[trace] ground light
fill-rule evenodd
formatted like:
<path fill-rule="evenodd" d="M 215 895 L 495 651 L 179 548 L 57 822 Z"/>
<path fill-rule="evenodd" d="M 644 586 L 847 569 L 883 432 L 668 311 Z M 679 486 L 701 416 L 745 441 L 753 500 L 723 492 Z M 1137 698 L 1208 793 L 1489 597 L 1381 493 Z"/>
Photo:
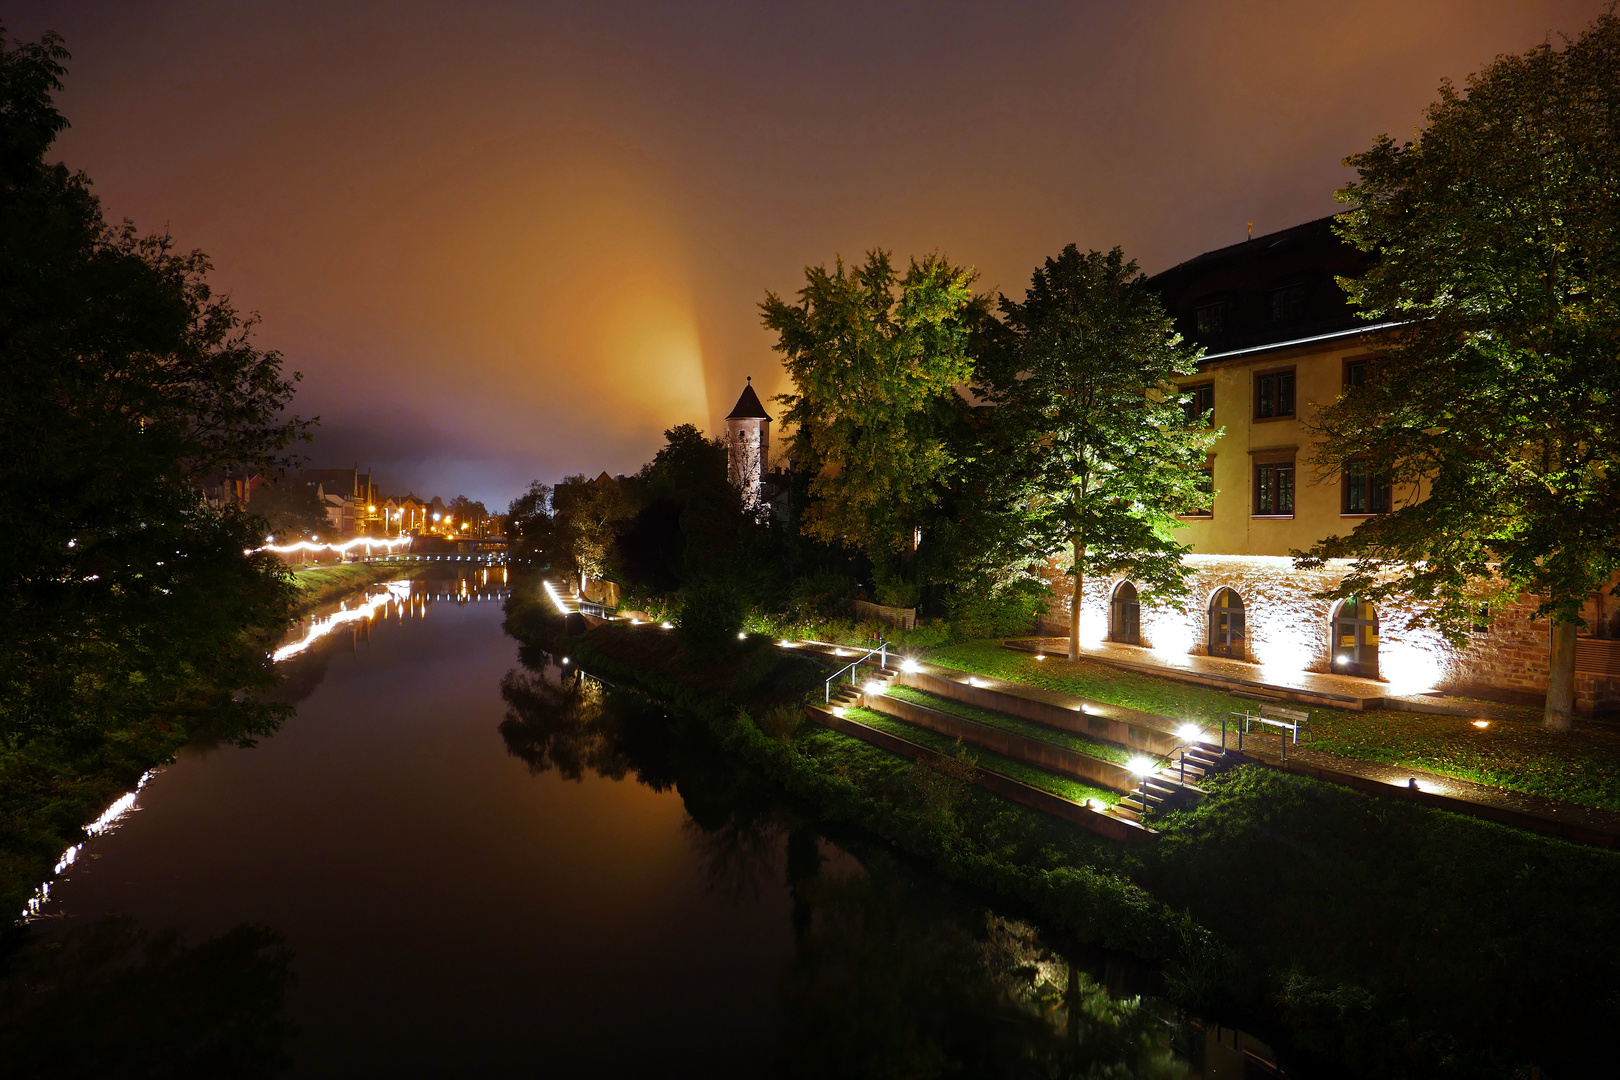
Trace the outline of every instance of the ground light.
<path fill-rule="evenodd" d="M 908 657 L 903 659 L 900 665 L 900 670 L 905 673 L 914 674 L 921 672 L 921 665 L 913 658 Z"/>
<path fill-rule="evenodd" d="M 661 628 L 667 630 L 673 629 L 673 623 L 666 621 L 661 624 Z"/>
<path fill-rule="evenodd" d="M 1483 730 L 1489 727 L 1489 721 L 1481 719 L 1479 720 L 1472 721 L 1472 725 L 1477 728 Z"/>
<path fill-rule="evenodd" d="M 865 685 L 864 689 L 867 694 L 882 694 L 885 689 L 884 684 L 877 680 L 870 680 Z"/>
<path fill-rule="evenodd" d="M 1203 735 L 1203 730 L 1196 725 L 1189 723 L 1180 726 L 1177 731 L 1177 735 L 1183 742 L 1192 743 L 1200 742 Z"/>
<path fill-rule="evenodd" d="M 1128 770 L 1137 775 L 1144 778 L 1155 771 L 1157 764 L 1153 759 L 1143 756 L 1137 756 L 1130 759 L 1127 765 Z"/>
<path fill-rule="evenodd" d="M 738 632 L 738 640 L 746 640 L 747 636 L 746 632 Z"/>

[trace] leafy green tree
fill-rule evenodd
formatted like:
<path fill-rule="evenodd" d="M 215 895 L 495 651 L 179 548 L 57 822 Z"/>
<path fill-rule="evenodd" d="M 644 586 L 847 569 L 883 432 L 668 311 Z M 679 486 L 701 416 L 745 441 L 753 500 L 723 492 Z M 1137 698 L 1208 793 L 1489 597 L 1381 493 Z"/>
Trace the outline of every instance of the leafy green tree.
<path fill-rule="evenodd" d="M 1522 55 L 1503 57 L 1469 79 L 1464 92 L 1445 82 L 1416 140 L 1400 144 L 1385 136 L 1347 161 L 1359 175 L 1337 195 L 1353 208 L 1339 219 L 1341 235 L 1379 259 L 1362 278 L 1341 282 L 1365 318 L 1399 322 L 1380 336 L 1381 354 L 1366 379 L 1317 412 L 1315 463 L 1325 477 L 1359 461 L 1411 494 L 1395 510 L 1302 552 L 1300 566 L 1353 558 L 1353 570 L 1330 595 L 1414 598 L 1422 603 L 1418 617 L 1459 642 L 1491 596 L 1531 594 L 1540 598 L 1537 615 L 1551 619 L 1551 674 L 1544 721 L 1555 730 L 1571 726 L 1575 640 L 1582 604 L 1620 568 L 1620 95 L 1620 21 L 1607 13 L 1562 50 L 1546 43 Z"/>
<path fill-rule="evenodd" d="M 274 556 L 243 554 L 262 543 L 261 523 L 236 509 L 210 510 L 199 497 L 196 480 L 217 469 L 242 466 L 273 469 L 277 452 L 305 433 L 306 422 L 286 415 L 297 377 L 283 375 L 280 355 L 253 347 L 249 320 L 207 286 L 208 261 L 201 253 L 179 254 L 168 237 L 140 237 L 130 223 L 109 227 L 85 177 L 44 159 L 66 122 L 53 103 L 68 56 L 59 37 L 49 34 L 38 43 L 0 47 L 0 365 L 7 379 L 0 401 L 0 501 L 9 516 L 7 542 L 0 546 L 0 739 L 11 745 L 45 737 L 83 749 L 118 725 L 205 724 L 245 739 L 273 728 L 278 712 L 239 690 L 268 685 L 267 641 L 280 632 L 290 611 L 292 586 Z"/>
<path fill-rule="evenodd" d="M 1120 250 L 1082 254 L 1071 244 L 1036 270 L 1023 302 L 999 301 L 1006 332 L 1002 345 L 982 367 L 983 390 L 993 403 L 1010 504 L 1022 515 L 1020 533 L 1042 554 L 1065 548 L 1075 582 L 1070 624 L 1069 658 L 1078 658 L 1082 587 L 1088 576 L 1127 572 L 1143 597 L 1179 606 L 1191 571 L 1181 559 L 1189 548 L 1171 538 L 1177 515 L 1208 505 L 1209 496 L 1199 490 L 1206 453 L 1219 432 L 1186 417 L 1175 377 L 1194 373 L 1201 351 L 1183 345 L 1171 320 L 1133 262 L 1126 262 Z"/>
<path fill-rule="evenodd" d="M 847 271 L 840 258 L 831 273 L 824 267 L 809 268 L 796 305 L 769 294 L 761 305 L 764 326 L 773 331 L 796 392 L 784 396 L 784 423 L 794 426 L 794 448 L 813 479 L 799 525 L 806 535 L 830 544 L 846 544 L 864 551 L 877 564 L 905 548 L 922 511 L 938 499 L 937 485 L 953 462 L 941 425 L 958 400 L 953 390 L 970 380 L 974 367 L 968 348 L 973 321 L 986 307 L 972 292 L 974 273 L 933 255 L 897 274 L 886 251 L 872 250 L 863 265 Z"/>
<path fill-rule="evenodd" d="M 632 513 L 635 504 L 619 480 L 602 475 L 591 481 L 581 474 L 564 478 L 552 493 L 553 525 L 553 551 L 552 566 L 581 580 L 603 576 L 614 541 L 616 524 Z"/>

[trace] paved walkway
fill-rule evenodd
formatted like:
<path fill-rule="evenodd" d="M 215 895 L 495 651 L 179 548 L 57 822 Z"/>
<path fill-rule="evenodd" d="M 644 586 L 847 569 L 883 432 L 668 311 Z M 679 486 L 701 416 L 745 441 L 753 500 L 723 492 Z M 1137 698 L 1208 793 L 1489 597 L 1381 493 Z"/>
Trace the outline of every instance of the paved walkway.
<path fill-rule="evenodd" d="M 1199 684 L 1250 696 L 1361 710 L 1387 708 L 1411 711 L 1492 718 L 1518 718 L 1520 714 L 1497 703 L 1437 694 L 1403 695 L 1392 692 L 1390 685 L 1376 680 L 1342 675 L 1268 669 L 1262 665 L 1204 655 L 1167 655 L 1142 647 L 1107 642 L 1080 649 L 1084 658 L 1173 680 Z M 1009 649 L 1061 657 L 1067 656 L 1067 638 L 1025 638 L 1005 642 Z"/>

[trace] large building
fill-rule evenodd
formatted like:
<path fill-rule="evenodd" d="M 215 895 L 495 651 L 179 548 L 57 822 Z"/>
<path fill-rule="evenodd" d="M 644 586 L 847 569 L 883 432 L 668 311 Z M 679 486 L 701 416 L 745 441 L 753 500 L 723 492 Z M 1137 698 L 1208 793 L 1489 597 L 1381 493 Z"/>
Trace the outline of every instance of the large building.
<path fill-rule="evenodd" d="M 1133 583 L 1122 579 L 1087 582 L 1082 604 L 1082 644 L 1112 641 L 1153 650 L 1167 658 L 1200 653 L 1258 665 L 1263 675 L 1333 672 L 1382 680 L 1397 695 L 1442 690 L 1529 697 L 1546 691 L 1550 636 L 1547 621 L 1529 618 L 1537 603 L 1532 598 L 1486 612 L 1466 646 L 1454 648 L 1431 629 L 1407 627 L 1403 612 L 1350 601 L 1334 604 L 1312 597 L 1345 573 L 1344 565 L 1309 572 L 1296 570 L 1288 553 L 1354 527 L 1414 496 L 1356 468 L 1323 478 L 1311 464 L 1312 439 L 1306 427 L 1313 410 L 1365 375 L 1374 327 L 1356 317 L 1333 278 L 1361 273 L 1367 257 L 1340 241 L 1326 218 L 1198 256 L 1150 279 L 1185 337 L 1207 349 L 1196 375 L 1181 381 L 1197 411 L 1213 410 L 1213 423 L 1224 429 L 1206 467 L 1216 496 L 1210 514 L 1187 518 L 1180 540 L 1191 544 L 1194 596 L 1187 613 L 1140 605 Z M 1612 602 L 1597 594 L 1589 601 L 1577 665 L 1577 704 L 1582 712 L 1613 711 L 1620 699 L 1620 628 Z M 1046 622 L 1051 630 L 1067 630 L 1071 579 L 1054 574 L 1055 596 Z"/>

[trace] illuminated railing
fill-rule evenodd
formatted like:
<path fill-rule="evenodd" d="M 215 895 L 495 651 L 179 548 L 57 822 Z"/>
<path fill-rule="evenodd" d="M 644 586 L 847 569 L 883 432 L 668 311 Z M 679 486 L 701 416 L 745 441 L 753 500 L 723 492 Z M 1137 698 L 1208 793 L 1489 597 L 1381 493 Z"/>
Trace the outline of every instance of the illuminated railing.
<path fill-rule="evenodd" d="M 267 550 L 279 554 L 286 554 L 298 552 L 330 551 L 345 554 L 357 547 L 364 546 L 368 556 L 375 547 L 391 552 L 400 547 L 411 544 L 413 538 L 407 537 L 388 539 L 363 538 L 354 539 L 340 544 L 328 542 L 308 541 L 300 541 L 289 544 L 267 544 L 258 548 L 244 550 L 247 555 Z"/>

